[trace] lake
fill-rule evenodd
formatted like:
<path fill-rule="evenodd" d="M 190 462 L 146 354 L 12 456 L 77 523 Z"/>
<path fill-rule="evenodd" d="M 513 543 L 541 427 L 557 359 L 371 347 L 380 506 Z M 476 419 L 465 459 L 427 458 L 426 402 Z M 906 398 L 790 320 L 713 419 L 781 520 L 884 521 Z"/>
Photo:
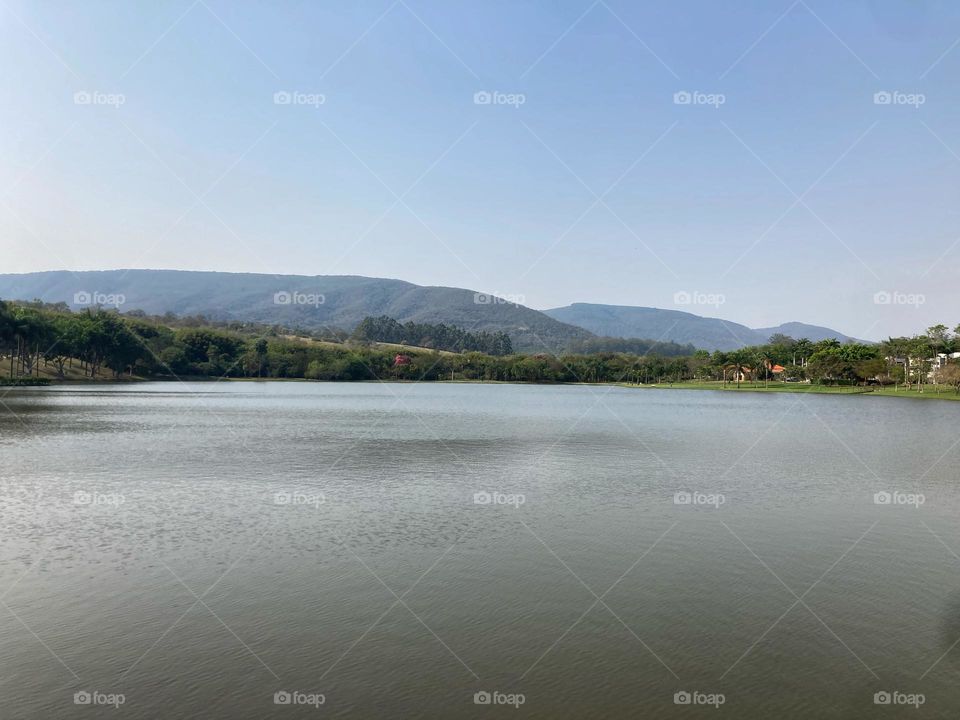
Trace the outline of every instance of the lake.
<path fill-rule="evenodd" d="M 600 387 L 455 384 L 170 383 L 0 389 L 0 494 L 3 542 L 0 551 L 0 705 L 3 718 L 525 717 L 534 718 L 689 717 L 796 718 L 956 717 L 960 704 L 960 462 L 960 405 L 919 400 Z"/>

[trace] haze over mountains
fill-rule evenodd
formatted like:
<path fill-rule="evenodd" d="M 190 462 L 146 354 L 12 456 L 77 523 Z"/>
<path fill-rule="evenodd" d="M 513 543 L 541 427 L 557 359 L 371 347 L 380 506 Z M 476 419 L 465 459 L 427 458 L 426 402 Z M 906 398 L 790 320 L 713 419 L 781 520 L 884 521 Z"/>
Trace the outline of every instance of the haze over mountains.
<path fill-rule="evenodd" d="M 585 303 L 575 303 L 569 306 L 545 310 L 544 313 L 557 320 L 584 328 L 598 335 L 618 337 L 636 337 L 687 344 L 710 350 L 730 350 L 745 346 L 766 343 L 772 334 L 781 333 L 796 338 L 806 338 L 814 341 L 835 338 L 843 342 L 853 339 L 832 329 L 798 322 L 790 322 L 774 327 L 752 329 L 739 323 L 716 318 L 704 317 L 681 311 L 646 307 L 621 306 Z"/>
<path fill-rule="evenodd" d="M 571 343 L 586 340 L 596 335 L 671 341 L 709 350 L 726 350 L 764 342 L 775 332 L 816 340 L 834 338 L 844 341 L 850 338 L 831 329 L 791 322 L 777 327 L 752 329 L 740 324 L 674 310 L 581 303 L 542 312 L 461 288 L 419 286 L 402 280 L 347 276 L 309 276 L 160 270 L 115 270 L 107 271 L 57 271 L 21 274 L 0 274 L 0 299 L 62 301 L 76 310 L 97 302 L 106 306 L 120 297 L 120 311 L 142 310 L 150 314 L 204 315 L 215 320 L 240 320 L 308 329 L 335 328 L 351 331 L 366 316 L 388 315 L 401 322 L 443 323 L 471 330 L 506 331 L 518 351 L 560 351 Z"/>

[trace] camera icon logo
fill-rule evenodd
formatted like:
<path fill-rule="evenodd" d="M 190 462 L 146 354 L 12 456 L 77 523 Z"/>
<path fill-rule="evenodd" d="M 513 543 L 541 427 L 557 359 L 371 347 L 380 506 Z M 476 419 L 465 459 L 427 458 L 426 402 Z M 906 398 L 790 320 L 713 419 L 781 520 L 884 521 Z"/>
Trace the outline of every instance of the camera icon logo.
<path fill-rule="evenodd" d="M 92 703 L 92 695 L 87 691 L 79 691 L 74 694 L 73 699 L 75 704 L 80 705 L 88 705 Z"/>
<path fill-rule="evenodd" d="M 874 704 L 879 705 L 889 705 L 892 701 L 892 697 L 890 693 L 886 691 L 879 691 L 874 694 Z"/>
<path fill-rule="evenodd" d="M 76 491 L 74 494 L 74 504 L 79 505 L 87 505 L 91 504 L 92 500 L 91 494 L 85 491 Z"/>
<path fill-rule="evenodd" d="M 492 502 L 492 498 L 491 494 L 485 491 L 474 493 L 473 498 L 474 504 L 483 505 L 487 505 Z"/>
<path fill-rule="evenodd" d="M 474 694 L 474 704 L 481 705 L 488 705 L 492 703 L 492 698 L 491 693 L 485 691 L 479 691 Z"/>
<path fill-rule="evenodd" d="M 482 293 L 478 292 L 474 294 L 474 304 L 491 304 L 493 301 L 493 296 L 487 293 Z"/>
<path fill-rule="evenodd" d="M 75 104 L 80 105 L 88 105 L 92 103 L 92 96 L 90 92 L 84 91 L 78 91 L 73 94 L 73 100 Z"/>
<path fill-rule="evenodd" d="M 674 504 L 679 505 L 687 505 L 692 503 L 692 494 L 688 492 L 682 491 L 674 494 Z"/>
<path fill-rule="evenodd" d="M 279 305 L 288 305 L 292 303 L 292 293 L 285 291 L 281 291 L 274 294 L 274 304 Z"/>
<path fill-rule="evenodd" d="M 674 694 L 674 703 L 678 705 L 689 705 L 692 701 L 692 697 L 690 693 L 686 691 L 680 691 Z"/>
<path fill-rule="evenodd" d="M 880 291 L 875 293 L 873 297 L 874 303 L 878 305 L 887 305 L 891 304 L 892 298 L 891 293 L 884 291 Z"/>
<path fill-rule="evenodd" d="M 674 93 L 673 98 L 674 104 L 681 105 L 688 105 L 692 103 L 692 96 L 690 92 L 686 91 L 681 91 Z"/>
<path fill-rule="evenodd" d="M 879 105 L 888 105 L 892 103 L 893 96 L 890 92 L 886 91 L 881 91 L 874 93 L 873 100 L 874 104 Z"/>
<path fill-rule="evenodd" d="M 291 693 L 282 690 L 274 693 L 274 704 L 279 705 L 288 705 L 292 703 L 292 697 Z"/>
<path fill-rule="evenodd" d="M 688 305 L 692 303 L 692 298 L 690 293 L 686 291 L 679 291 L 673 294 L 673 298 L 674 304 L 679 305 Z"/>
<path fill-rule="evenodd" d="M 80 291 L 74 294 L 74 305 L 90 305 L 92 302 L 92 296 L 90 292 L 84 291 Z"/>
<path fill-rule="evenodd" d="M 491 104 L 492 100 L 492 96 L 490 92 L 486 91 L 479 91 L 473 94 L 473 100 L 474 104 L 479 105 L 487 105 Z"/>
<path fill-rule="evenodd" d="M 881 491 L 874 494 L 874 503 L 878 505 L 890 505 L 892 502 L 892 497 L 891 493 L 885 491 Z"/>
<path fill-rule="evenodd" d="M 287 105 L 291 104 L 292 100 L 292 94 L 286 91 L 278 91 L 273 94 L 273 100 L 274 104 L 279 105 Z"/>
<path fill-rule="evenodd" d="M 289 492 L 278 492 L 274 494 L 274 504 L 279 505 L 286 505 L 291 504 L 293 495 Z"/>

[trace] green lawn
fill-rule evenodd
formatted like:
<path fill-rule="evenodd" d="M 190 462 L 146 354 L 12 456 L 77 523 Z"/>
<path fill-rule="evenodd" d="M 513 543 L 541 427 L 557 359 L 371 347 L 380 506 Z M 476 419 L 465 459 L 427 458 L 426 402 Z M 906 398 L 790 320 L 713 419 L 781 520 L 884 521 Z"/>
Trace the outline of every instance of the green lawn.
<path fill-rule="evenodd" d="M 725 392 L 769 392 L 849 395 L 868 395 L 906 398 L 960 400 L 953 387 L 944 385 L 937 386 L 927 385 L 923 387 L 923 392 L 919 393 L 914 389 L 887 387 L 872 387 L 824 386 L 815 384 L 771 382 L 766 386 L 761 382 L 744 382 L 738 388 L 736 384 L 728 382 L 725 386 L 721 381 L 685 381 L 678 383 L 668 383 L 641 385 L 621 383 L 624 387 L 666 389 L 687 389 L 710 390 Z"/>

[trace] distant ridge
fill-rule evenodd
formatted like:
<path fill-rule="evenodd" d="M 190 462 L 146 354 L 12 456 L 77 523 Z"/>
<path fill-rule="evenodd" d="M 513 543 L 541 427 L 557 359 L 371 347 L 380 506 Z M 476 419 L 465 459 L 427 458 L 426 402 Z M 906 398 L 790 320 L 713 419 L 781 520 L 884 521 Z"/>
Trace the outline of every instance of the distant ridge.
<path fill-rule="evenodd" d="M 772 334 L 781 333 L 796 338 L 807 338 L 813 341 L 833 338 L 843 342 L 854 339 L 833 329 L 795 322 L 790 322 L 774 327 L 753 329 L 741 324 L 721 319 L 704 317 L 681 311 L 655 308 L 584 303 L 575 303 L 569 306 L 545 310 L 545 314 L 557 320 L 584 328 L 598 335 L 618 337 L 638 337 L 692 344 L 699 348 L 710 350 L 731 350 L 746 346 L 766 343 Z"/>
<path fill-rule="evenodd" d="M 797 322 L 788 322 L 775 327 L 767 328 L 759 328 L 755 331 L 764 334 L 768 337 L 776 332 L 796 338 L 806 338 L 812 341 L 818 341 L 828 339 L 836 339 L 842 342 L 852 341 L 867 342 L 840 333 L 829 328 Z"/>

